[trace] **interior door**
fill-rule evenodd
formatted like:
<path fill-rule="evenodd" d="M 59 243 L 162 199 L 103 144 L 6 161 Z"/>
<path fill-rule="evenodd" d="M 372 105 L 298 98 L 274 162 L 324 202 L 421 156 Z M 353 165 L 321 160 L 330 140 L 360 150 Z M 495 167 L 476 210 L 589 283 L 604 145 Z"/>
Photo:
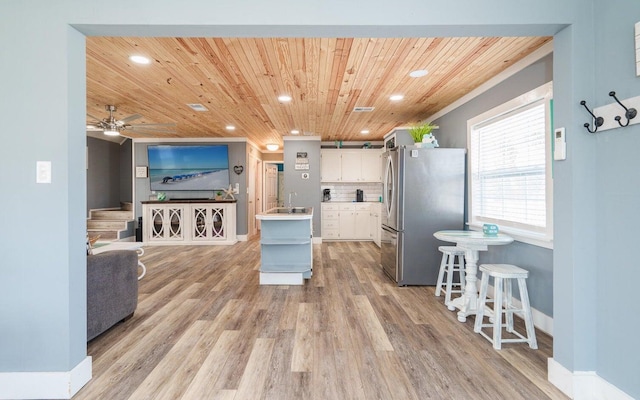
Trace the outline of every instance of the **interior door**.
<path fill-rule="evenodd" d="M 256 188 L 255 184 L 256 182 L 255 157 L 250 154 L 248 158 L 249 159 L 248 166 L 248 200 L 247 204 L 248 208 L 248 236 L 251 236 L 257 234 L 256 220 L 255 215 L 255 208 Z"/>
<path fill-rule="evenodd" d="M 263 209 L 263 180 L 262 167 L 263 165 L 262 160 L 255 158 L 255 172 L 256 170 L 255 179 L 255 203 L 254 201 L 256 215 L 262 213 Z M 260 227 L 260 223 L 261 221 L 254 218 L 255 222 L 255 226 L 256 234 Z"/>
<path fill-rule="evenodd" d="M 264 195 L 265 201 L 265 206 L 267 210 L 273 208 L 277 207 L 278 201 L 277 197 L 278 191 L 278 172 L 276 164 L 265 164 L 265 191 Z"/>

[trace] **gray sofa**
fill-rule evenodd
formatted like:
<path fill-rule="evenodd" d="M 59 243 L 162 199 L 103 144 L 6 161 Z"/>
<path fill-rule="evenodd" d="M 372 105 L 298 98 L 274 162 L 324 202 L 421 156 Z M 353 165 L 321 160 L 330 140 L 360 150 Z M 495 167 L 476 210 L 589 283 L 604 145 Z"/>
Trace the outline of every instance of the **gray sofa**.
<path fill-rule="evenodd" d="M 137 306 L 138 296 L 138 255 L 136 251 L 128 250 L 116 250 L 87 256 L 87 342 L 104 332 L 117 323 L 132 316 Z"/>

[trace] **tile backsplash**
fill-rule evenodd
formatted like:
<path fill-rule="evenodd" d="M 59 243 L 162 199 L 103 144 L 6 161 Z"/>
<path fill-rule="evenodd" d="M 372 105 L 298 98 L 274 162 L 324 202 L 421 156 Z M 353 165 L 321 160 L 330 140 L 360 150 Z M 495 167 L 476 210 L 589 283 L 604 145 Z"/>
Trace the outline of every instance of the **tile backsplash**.
<path fill-rule="evenodd" d="M 382 183 L 334 183 L 330 184 L 322 184 L 320 194 L 322 200 L 322 191 L 325 189 L 331 189 L 331 202 L 351 202 L 356 200 L 356 190 L 359 189 L 363 190 L 365 202 L 378 202 L 382 193 Z"/>

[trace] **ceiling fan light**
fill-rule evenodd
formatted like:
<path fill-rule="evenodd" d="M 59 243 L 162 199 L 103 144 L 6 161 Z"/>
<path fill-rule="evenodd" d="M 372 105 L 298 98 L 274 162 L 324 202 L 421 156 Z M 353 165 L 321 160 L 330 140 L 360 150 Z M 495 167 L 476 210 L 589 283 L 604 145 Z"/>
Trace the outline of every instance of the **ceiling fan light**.
<path fill-rule="evenodd" d="M 103 131 L 104 134 L 108 136 L 118 136 L 119 134 L 120 133 L 116 130 L 107 129 Z"/>
<path fill-rule="evenodd" d="M 271 143 L 266 145 L 267 150 L 271 151 L 275 151 L 279 149 L 279 145 L 277 144 Z"/>

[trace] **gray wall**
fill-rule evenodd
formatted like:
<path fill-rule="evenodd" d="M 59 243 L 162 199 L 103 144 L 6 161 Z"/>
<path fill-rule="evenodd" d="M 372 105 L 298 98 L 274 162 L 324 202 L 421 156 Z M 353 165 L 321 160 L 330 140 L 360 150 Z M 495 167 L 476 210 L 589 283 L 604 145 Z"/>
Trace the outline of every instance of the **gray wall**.
<path fill-rule="evenodd" d="M 114 142 L 87 137 L 88 164 L 87 173 L 87 216 L 90 209 L 109 208 L 115 208 L 120 207 L 120 201 L 130 202 L 132 199 L 131 140 L 125 141 L 122 145 Z"/>
<path fill-rule="evenodd" d="M 0 241 L 3 263 L 0 272 L 0 302 L 2 309 L 0 336 L 0 372 L 42 372 L 69 371 L 86 357 L 86 288 L 85 223 L 86 189 L 85 142 L 86 84 L 84 35 L 114 36 L 239 36 L 262 37 L 295 36 L 387 37 L 554 35 L 554 113 L 556 126 L 567 127 L 567 160 L 554 166 L 554 248 L 553 257 L 554 305 L 554 360 L 570 371 L 594 371 L 633 397 L 640 398 L 640 381 L 636 379 L 640 349 L 622 335 L 640 331 L 640 319 L 619 314 L 636 301 L 636 290 L 609 290 L 627 277 L 634 277 L 632 261 L 619 261 L 613 242 L 629 245 L 636 234 L 635 206 L 640 202 L 635 161 L 626 157 L 629 150 L 640 148 L 640 125 L 595 135 L 586 134 L 582 125 L 589 118 L 578 102 L 583 99 L 596 106 L 610 103 L 608 90 L 617 90 L 622 99 L 640 93 L 640 80 L 636 76 L 632 26 L 640 13 L 638 0 L 540 0 L 533 2 L 493 0 L 460 0 L 456 2 L 404 0 L 376 3 L 365 9 L 360 3 L 329 0 L 322 2 L 260 1 L 228 2 L 182 1 L 180 7 L 163 2 L 113 0 L 108 2 L 53 1 L 35 0 L 29 2 L 2 2 L 0 18 L 3 87 L 0 93 L 0 115 L 5 133 L 0 151 L 0 169 L 12 172 L 3 176 L 3 185 L 12 189 L 0 196 L 0 220 L 13 231 Z M 52 161 L 53 177 L 52 184 L 35 184 L 36 161 Z M 47 240 L 38 242 L 38 252 L 26 238 L 32 236 L 35 225 Z M 630 178 L 626 184 L 615 185 L 622 177 Z M 116 13 L 112 10 L 127 9 L 127 13 Z"/>
<path fill-rule="evenodd" d="M 320 228 L 321 230 L 320 217 L 321 189 L 320 182 L 320 154 L 321 144 L 320 140 L 285 140 L 283 149 L 284 153 L 284 177 L 283 188 L 284 197 L 282 200 L 285 206 L 288 206 L 289 192 L 296 192 L 297 196 L 292 196 L 292 206 L 299 206 L 314 207 L 313 226 L 313 236 L 320 236 Z M 297 152 L 307 152 L 309 163 L 309 170 L 296 170 L 294 169 Z M 302 179 L 302 173 L 309 172 L 309 179 Z"/>
<path fill-rule="evenodd" d="M 434 121 L 440 127 L 434 133 L 441 147 L 456 147 L 467 148 L 467 120 L 525 93 L 553 79 L 553 58 L 551 54 L 540 60 L 491 89 Z M 497 262 L 514 264 L 529 270 L 528 287 L 531 306 L 549 316 L 553 316 L 553 250 L 517 242 L 508 246 L 491 246 L 489 251 L 480 253 L 479 263 Z M 467 199 L 465 197 L 465 216 L 468 215 Z"/>
<path fill-rule="evenodd" d="M 637 210 L 640 203 L 640 159 L 637 154 L 640 147 L 640 124 L 630 127 L 617 129 L 591 135 L 585 132 L 579 133 L 595 140 L 597 153 L 596 164 L 593 169 L 597 190 L 595 194 L 597 209 L 595 221 L 588 221 L 590 230 L 597 235 L 597 266 L 594 286 L 595 310 L 595 327 L 597 347 L 598 375 L 611 382 L 620 382 L 620 387 L 633 388 L 627 392 L 640 399 L 640 384 L 637 379 L 640 374 L 640 352 L 630 339 L 640 331 L 640 319 L 631 317 L 624 303 L 638 297 L 638 285 L 633 281 L 639 270 L 637 262 L 632 261 L 633 253 L 627 251 L 638 247 L 636 231 L 640 225 L 640 214 Z M 617 22 L 608 24 L 596 24 L 596 47 L 601 49 L 596 66 L 595 96 L 585 99 L 596 106 L 612 103 L 613 99 L 608 96 L 609 91 L 615 91 L 620 100 L 640 95 L 640 77 L 636 77 L 633 56 L 633 25 L 640 20 L 640 2 L 636 1 L 631 13 L 628 1 L 612 0 L 597 3 L 598 20 Z M 618 115 L 624 116 L 624 110 L 620 107 Z M 584 121 L 589 122 L 587 116 L 582 113 Z"/>
<path fill-rule="evenodd" d="M 134 162 L 135 166 L 148 166 L 148 159 L 147 146 L 150 144 L 181 144 L 185 145 L 194 144 L 227 144 L 229 152 L 230 183 L 234 185 L 239 182 L 239 194 L 233 196 L 237 199 L 236 208 L 236 233 L 239 235 L 246 235 L 248 231 L 247 224 L 247 193 L 246 177 L 247 171 L 246 158 L 247 146 L 246 142 L 222 142 L 218 141 L 214 142 L 173 142 L 134 143 Z M 140 202 L 148 200 L 151 194 L 149 178 L 135 178 L 135 203 L 134 207 L 136 220 L 142 215 L 142 207 Z M 215 191 L 166 191 L 167 199 L 176 198 L 211 198 L 215 196 Z M 233 166 L 238 164 L 244 166 L 244 170 L 240 176 L 233 172 Z"/>

